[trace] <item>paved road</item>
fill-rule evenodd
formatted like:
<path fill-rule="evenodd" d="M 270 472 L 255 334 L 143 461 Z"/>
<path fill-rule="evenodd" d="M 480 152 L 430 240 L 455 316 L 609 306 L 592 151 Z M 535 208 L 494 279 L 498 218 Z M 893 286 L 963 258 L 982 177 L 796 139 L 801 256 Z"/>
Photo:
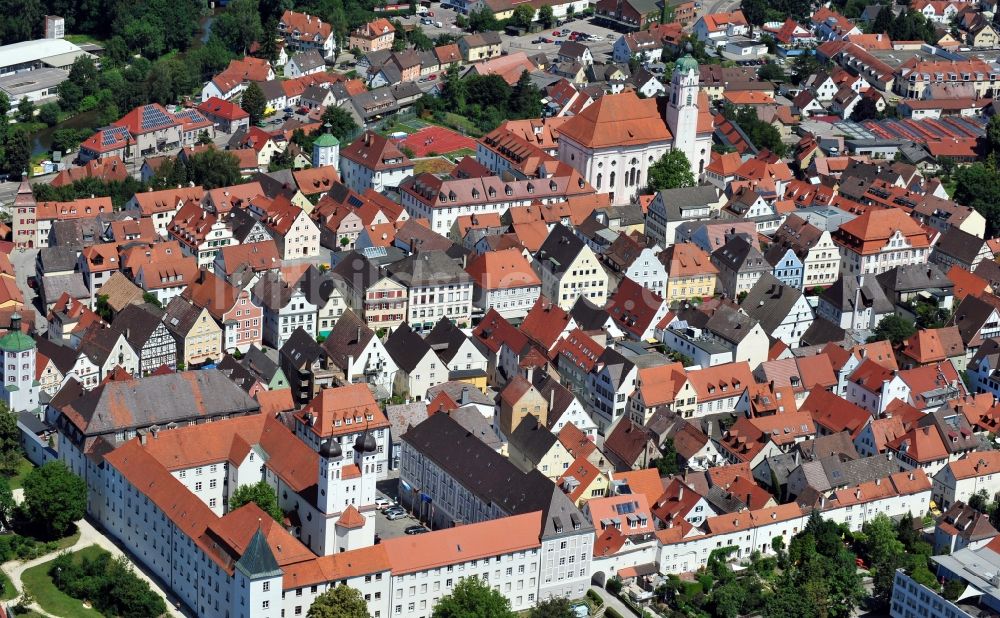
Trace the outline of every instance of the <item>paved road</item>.
<path fill-rule="evenodd" d="M 552 29 L 517 37 L 503 36 L 503 47 L 506 52 L 511 53 L 523 51 L 529 54 L 544 53 L 551 58 L 559 49 L 562 44 L 568 41 L 567 37 L 562 36 L 556 37 L 552 35 L 556 28 Z M 591 51 L 596 61 L 601 62 L 609 59 L 614 41 L 621 35 L 617 32 L 596 24 L 589 20 L 580 18 L 568 21 L 558 28 L 558 32 L 565 28 L 597 36 L 601 40 L 583 42 Z M 549 44 L 540 44 L 531 42 L 541 37 L 555 41 Z M 614 39 L 609 39 L 607 35 L 613 35 Z"/>
<path fill-rule="evenodd" d="M 602 588 L 595 586 L 591 586 L 590 590 L 596 592 L 603 600 L 605 605 L 602 607 L 613 607 L 622 617 L 636 616 L 635 612 L 616 597 L 615 597 Z"/>

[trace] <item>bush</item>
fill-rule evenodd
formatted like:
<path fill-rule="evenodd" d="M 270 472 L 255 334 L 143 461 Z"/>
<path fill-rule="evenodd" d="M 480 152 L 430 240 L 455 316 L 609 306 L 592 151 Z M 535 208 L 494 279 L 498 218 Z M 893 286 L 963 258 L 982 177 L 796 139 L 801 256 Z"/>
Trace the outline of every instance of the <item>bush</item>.
<path fill-rule="evenodd" d="M 605 609 L 604 616 L 611 618 L 623 618 L 621 614 L 614 609 L 610 607 Z"/>
<path fill-rule="evenodd" d="M 0 562 L 5 562 L 16 559 L 25 561 L 34 559 L 57 550 L 59 545 L 55 542 L 49 542 L 43 543 L 29 537 L 16 534 L 0 536 Z"/>
<path fill-rule="evenodd" d="M 594 603 L 595 607 L 599 607 L 604 604 L 603 600 L 599 594 L 592 589 L 588 589 L 586 593 L 587 598 Z"/>
<path fill-rule="evenodd" d="M 614 595 L 618 595 L 621 591 L 623 586 L 621 581 L 619 577 L 614 577 L 608 580 L 605 587 L 607 591 Z"/>
<path fill-rule="evenodd" d="M 95 558 L 64 553 L 54 560 L 48 573 L 57 588 L 73 598 L 90 601 L 100 613 L 128 618 L 139 618 L 162 615 L 167 609 L 164 600 L 152 591 L 148 583 L 136 576 L 132 567 L 125 558 L 115 559 L 109 552 L 101 551 Z"/>

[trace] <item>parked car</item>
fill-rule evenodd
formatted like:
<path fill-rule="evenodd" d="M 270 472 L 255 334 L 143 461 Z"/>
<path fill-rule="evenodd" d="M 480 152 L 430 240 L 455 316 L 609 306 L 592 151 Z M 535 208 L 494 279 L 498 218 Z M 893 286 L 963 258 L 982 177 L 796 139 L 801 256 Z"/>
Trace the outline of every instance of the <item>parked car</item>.
<path fill-rule="evenodd" d="M 406 517 L 407 514 L 405 510 L 400 508 L 398 510 L 391 508 L 385 510 L 385 515 L 388 520 L 392 521 Z"/>
<path fill-rule="evenodd" d="M 389 499 L 385 497 L 377 497 L 375 500 L 375 505 L 379 510 L 383 510 L 392 506 L 393 502 Z"/>
<path fill-rule="evenodd" d="M 560 31 L 552 31 L 552 35 L 553 37 L 557 37 L 561 36 L 560 33 Z"/>
<path fill-rule="evenodd" d="M 426 13 L 428 17 L 434 17 L 435 15 L 433 11 L 429 11 Z"/>
<path fill-rule="evenodd" d="M 539 37 L 531 41 L 531 44 L 540 44 L 545 42 L 545 38 L 543 37 Z"/>
<path fill-rule="evenodd" d="M 614 33 L 608 33 L 605 37 L 609 40 L 616 40 L 618 36 Z"/>
<path fill-rule="evenodd" d="M 564 36 L 568 35 L 571 31 L 570 29 L 566 28 L 565 28 L 561 30 L 561 35 Z"/>
<path fill-rule="evenodd" d="M 545 44 L 550 44 L 555 42 L 551 39 L 547 38 L 543 38 L 542 37 L 541 42 Z"/>
<path fill-rule="evenodd" d="M 436 80 L 438 76 L 437 74 L 432 74 L 428 76 L 428 79 L 432 81 Z"/>
<path fill-rule="evenodd" d="M 430 531 L 422 525 L 414 525 L 407 527 L 403 532 L 408 535 L 413 535 L 426 533 Z"/>

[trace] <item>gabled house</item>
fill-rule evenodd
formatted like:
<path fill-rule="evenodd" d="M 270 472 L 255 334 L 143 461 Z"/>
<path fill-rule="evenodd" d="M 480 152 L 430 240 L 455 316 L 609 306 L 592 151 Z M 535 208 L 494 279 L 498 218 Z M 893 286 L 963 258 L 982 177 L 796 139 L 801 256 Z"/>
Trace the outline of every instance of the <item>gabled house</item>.
<path fill-rule="evenodd" d="M 642 341 L 647 341 L 653 339 L 655 328 L 666 315 L 669 309 L 669 304 L 659 294 L 644 287 L 628 278 L 624 278 L 620 283 L 617 290 L 609 298 L 606 310 L 612 318 L 629 337 Z"/>
<path fill-rule="evenodd" d="M 398 368 L 395 378 L 394 392 L 397 396 L 412 398 L 417 401 L 421 401 L 430 388 L 447 381 L 448 377 L 447 369 L 426 341 L 412 330 L 407 323 L 403 322 L 387 338 L 384 345 L 387 352 Z"/>
<path fill-rule="evenodd" d="M 805 297 L 800 290 L 783 284 L 770 274 L 764 274 L 753 287 L 741 304 L 741 308 L 749 316 L 759 320 L 764 330 L 770 337 L 780 340 L 790 347 L 797 347 L 802 334 L 809 328 L 813 320 L 812 310 Z"/>
<path fill-rule="evenodd" d="M 249 288 L 241 289 L 210 271 L 201 269 L 198 278 L 189 285 L 181 295 L 183 299 L 195 305 L 206 309 L 223 330 L 223 349 L 230 353 L 235 351 L 246 352 L 252 345 L 261 345 L 264 326 L 264 314 L 262 306 L 256 303 Z"/>
<path fill-rule="evenodd" d="M 324 348 L 317 343 L 312 333 L 298 327 L 292 333 L 279 351 L 279 365 L 283 374 L 289 379 L 293 399 L 297 405 L 306 405 L 316 397 L 323 389 L 337 386 L 338 375 Z"/>
<path fill-rule="evenodd" d="M 317 306 L 308 301 L 305 294 L 299 285 L 289 285 L 279 273 L 264 273 L 250 291 L 253 304 L 263 307 L 263 324 L 262 339 L 267 345 L 280 349 L 298 326 L 311 333 L 316 333 Z"/>
<path fill-rule="evenodd" d="M 163 367 L 176 371 L 177 355 L 177 343 L 162 320 L 163 311 L 151 305 L 127 305 L 115 318 L 112 329 L 122 333 L 138 356 L 138 365 L 135 377 L 145 376 Z"/>
<path fill-rule="evenodd" d="M 345 381 L 350 384 L 366 384 L 375 392 L 378 399 L 387 399 L 391 396 L 398 367 L 374 332 L 368 328 L 360 318 L 350 310 L 343 314 L 322 344 L 337 368 L 343 373 Z"/>
<path fill-rule="evenodd" d="M 593 251 L 571 231 L 561 224 L 556 224 L 534 257 L 533 266 L 542 280 L 542 294 L 553 301 L 562 309 L 569 310 L 580 296 L 585 296 L 599 306 L 604 305 L 607 297 L 608 277 Z"/>
<path fill-rule="evenodd" d="M 162 321 L 177 343 L 177 353 L 178 369 L 183 362 L 184 367 L 190 367 L 222 359 L 224 353 L 223 342 L 223 331 L 207 309 L 198 306 L 183 298 L 175 297 L 167 306 Z"/>
<path fill-rule="evenodd" d="M 488 363 L 487 349 L 475 339 L 469 337 L 449 319 L 442 317 L 426 336 L 425 341 L 443 363 L 447 372 L 447 380 L 467 382 L 482 391 L 486 390 Z"/>
<path fill-rule="evenodd" d="M 590 407 L 594 414 L 594 421 L 598 424 L 599 432 L 605 434 L 623 417 L 628 409 L 627 397 L 635 390 L 637 378 L 637 368 L 634 363 L 613 349 L 607 347 L 598 358 L 588 377 L 587 389 L 590 400 Z"/>

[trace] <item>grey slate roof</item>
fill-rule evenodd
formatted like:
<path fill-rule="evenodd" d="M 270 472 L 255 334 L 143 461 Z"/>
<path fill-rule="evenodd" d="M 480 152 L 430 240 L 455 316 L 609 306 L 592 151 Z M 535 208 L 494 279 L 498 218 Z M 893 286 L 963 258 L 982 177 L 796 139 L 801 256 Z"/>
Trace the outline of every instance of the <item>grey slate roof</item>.
<path fill-rule="evenodd" d="M 800 338 L 800 346 L 821 345 L 831 342 L 840 342 L 844 340 L 846 336 L 846 331 L 837 325 L 823 317 L 816 317 Z"/>
<path fill-rule="evenodd" d="M 127 342 L 138 352 L 143 347 L 152 335 L 161 321 L 164 314 L 163 310 L 147 303 L 142 305 L 128 305 L 119 312 L 112 323 L 112 329 L 125 335 Z"/>
<path fill-rule="evenodd" d="M 667 221 L 676 221 L 681 219 L 683 210 L 697 208 L 702 208 L 719 200 L 718 193 L 715 187 L 708 185 L 699 185 L 694 187 L 688 187 L 662 190 L 659 194 L 666 209 Z"/>
<path fill-rule="evenodd" d="M 523 471 L 527 472 L 534 468 L 550 450 L 557 440 L 556 436 L 537 420 L 539 419 L 533 415 L 528 415 L 518 425 L 508 438 L 510 447 L 521 453 L 524 458 L 528 460 L 530 468 Z"/>
<path fill-rule="evenodd" d="M 714 312 L 705 323 L 704 328 L 730 343 L 739 344 L 759 321 L 729 305 L 722 304 Z"/>
<path fill-rule="evenodd" d="M 259 347 L 255 345 L 251 345 L 241 361 L 241 364 L 260 378 L 263 382 L 270 382 L 279 370 L 278 364 L 271 358 Z"/>
<path fill-rule="evenodd" d="M 747 314 L 759 320 L 764 329 L 769 335 L 774 332 L 791 310 L 794 305 L 803 294 L 800 290 L 784 285 L 769 273 L 764 273 L 745 298 L 741 306 Z"/>
<path fill-rule="evenodd" d="M 411 426 L 415 426 L 427 419 L 427 406 L 425 401 L 394 405 L 387 405 L 385 412 L 390 424 L 390 432 L 393 442 L 398 442 L 400 438 Z"/>
<path fill-rule="evenodd" d="M 893 304 L 884 291 L 871 277 L 866 277 L 860 287 L 857 278 L 853 276 L 842 276 L 821 294 L 821 299 L 843 312 L 851 312 L 861 310 L 867 307 L 872 309 L 876 315 L 888 313 L 893 311 Z M 859 299 L 863 307 L 856 307 L 855 302 Z"/>
<path fill-rule="evenodd" d="M 82 432 L 88 436 L 111 434 L 128 429 L 180 423 L 224 415 L 234 415 L 259 412 L 259 404 L 216 368 L 160 375 L 153 375 L 140 379 L 108 382 L 65 403 L 60 410 L 65 416 L 68 412 L 82 423 Z"/>
<path fill-rule="evenodd" d="M 460 381 L 448 381 L 432 387 L 427 390 L 426 399 L 429 401 L 433 400 L 440 392 L 444 392 L 455 402 L 462 406 L 469 404 L 483 405 L 492 407 L 495 401 L 476 388 L 471 386 L 469 383 Z"/>
<path fill-rule="evenodd" d="M 389 266 L 388 270 L 392 278 L 409 287 L 432 285 L 443 285 L 472 283 L 471 277 L 450 257 L 442 251 L 421 251 Z"/>
<path fill-rule="evenodd" d="M 726 244 L 714 251 L 711 256 L 716 265 L 734 272 L 739 272 L 745 268 L 749 271 L 754 269 L 767 270 L 762 252 L 741 235 L 734 235 L 727 240 Z"/>
<path fill-rule="evenodd" d="M 543 510 L 544 524 L 541 538 L 545 539 L 567 535 L 592 532 L 594 528 L 567 496 L 550 480 L 536 470 L 524 474 L 507 458 L 494 451 L 447 414 L 435 414 L 403 435 L 403 440 L 437 465 L 440 469 L 483 501 L 495 504 L 501 511 L 513 515 Z"/>
<path fill-rule="evenodd" d="M 338 320 L 322 345 L 338 368 L 346 369 L 349 356 L 358 359 L 370 340 L 376 335 L 352 310 L 347 310 Z"/>
<path fill-rule="evenodd" d="M 957 260 L 971 265 L 982 248 L 985 241 L 956 227 L 950 226 L 940 237 L 934 248 L 934 253 L 940 253 L 951 257 Z"/>
<path fill-rule="evenodd" d="M 302 72 L 325 66 L 325 61 L 318 51 L 314 49 L 301 51 L 293 55 L 289 60 L 294 60 Z"/>
<path fill-rule="evenodd" d="M 73 271 L 76 267 L 79 251 L 77 248 L 62 246 L 40 248 L 36 258 L 36 263 L 40 268 L 40 273 L 44 275 L 52 272 L 69 271 Z"/>
<path fill-rule="evenodd" d="M 409 327 L 405 321 L 389 335 L 384 344 L 385 349 L 400 369 L 408 373 L 413 372 L 421 361 L 425 358 L 428 353 L 433 353 L 429 344 Z"/>
<path fill-rule="evenodd" d="M 300 326 L 296 328 L 283 345 L 279 353 L 284 362 L 298 370 L 302 370 L 318 360 L 326 357 L 326 352 L 320 344 L 316 342 L 315 338 Z"/>
<path fill-rule="evenodd" d="M 469 406 L 464 406 L 452 411 L 448 413 L 453 419 L 470 433 L 477 437 L 492 450 L 498 451 L 502 448 L 503 443 L 494 431 L 490 422 L 474 406 Z"/>
<path fill-rule="evenodd" d="M 570 315 L 580 328 L 585 331 L 592 331 L 601 330 L 614 320 L 610 316 L 603 308 L 597 306 L 585 296 L 579 296 L 569 312 Z"/>
<path fill-rule="evenodd" d="M 84 283 L 83 278 L 81 273 L 75 272 L 74 273 L 58 275 L 49 275 L 41 277 L 42 295 L 47 303 L 54 303 L 64 292 L 69 294 L 71 298 L 81 299 L 90 297 L 90 292 Z"/>
<path fill-rule="evenodd" d="M 899 294 L 932 289 L 939 289 L 954 290 L 954 284 L 946 275 L 939 266 L 932 263 L 899 266 L 877 275 L 876 279 L 889 299 L 894 301 Z"/>
<path fill-rule="evenodd" d="M 166 311 L 163 317 L 163 321 L 167 329 L 172 333 L 183 338 L 192 328 L 203 310 L 203 308 L 194 305 L 179 296 L 173 298 L 167 306 Z"/>
<path fill-rule="evenodd" d="M 535 255 L 536 260 L 540 267 L 556 275 L 562 274 L 573 262 L 586 245 L 571 231 L 559 222 L 553 228 Z"/>

